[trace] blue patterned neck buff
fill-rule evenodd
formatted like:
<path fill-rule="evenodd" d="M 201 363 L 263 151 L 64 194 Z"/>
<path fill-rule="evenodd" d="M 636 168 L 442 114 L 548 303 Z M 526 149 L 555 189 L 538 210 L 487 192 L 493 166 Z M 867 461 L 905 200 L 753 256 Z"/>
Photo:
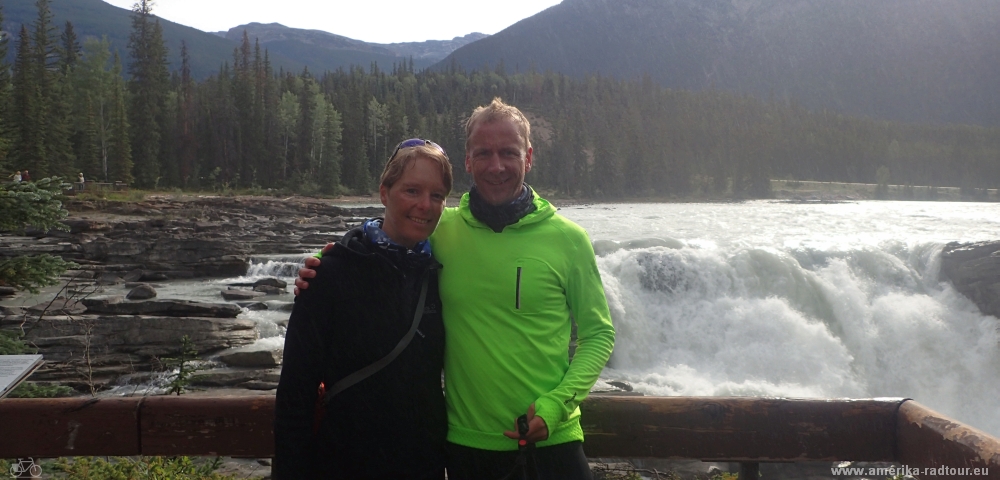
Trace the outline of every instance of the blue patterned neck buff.
<path fill-rule="evenodd" d="M 431 247 L 429 241 L 425 240 L 417 243 L 412 250 L 395 242 L 382 230 L 383 218 L 374 218 L 364 222 L 363 227 L 364 236 L 373 244 L 386 251 L 395 251 L 403 253 L 414 253 L 427 256 L 431 256 Z"/>

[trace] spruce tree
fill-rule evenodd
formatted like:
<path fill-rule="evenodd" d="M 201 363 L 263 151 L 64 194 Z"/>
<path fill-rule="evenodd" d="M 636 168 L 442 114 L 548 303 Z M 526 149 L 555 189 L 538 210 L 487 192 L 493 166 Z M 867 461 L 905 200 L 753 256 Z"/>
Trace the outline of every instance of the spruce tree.
<path fill-rule="evenodd" d="M 196 158 L 197 154 L 196 116 L 194 100 L 196 86 L 191 76 L 190 59 L 185 41 L 181 42 L 181 71 L 179 93 L 177 97 L 177 130 L 178 158 L 178 167 L 181 185 L 188 186 L 194 179 Z"/>
<path fill-rule="evenodd" d="M 71 69 L 75 67 L 81 55 L 81 47 L 79 43 L 73 26 L 71 22 L 67 21 L 61 37 L 61 56 L 60 67 L 64 75 L 68 75 Z"/>
<path fill-rule="evenodd" d="M 108 132 L 108 153 L 107 168 L 110 181 L 131 184 L 134 180 L 132 175 L 133 165 L 131 150 L 130 126 L 129 126 L 125 96 L 125 89 L 121 77 L 122 68 L 120 59 L 116 51 L 114 57 L 113 78 L 111 86 L 110 121 Z"/>
<path fill-rule="evenodd" d="M 19 36 L 12 81 L 12 96 L 10 116 L 9 115 L 12 142 L 10 154 L 14 168 L 19 170 L 30 169 L 37 179 L 49 175 L 49 165 L 45 150 L 45 140 L 43 134 L 45 129 L 43 85 L 39 81 L 39 74 L 44 74 L 44 70 L 38 68 L 27 27 L 22 25 Z"/>
<path fill-rule="evenodd" d="M 7 36 L 0 32 L 0 172 L 7 172 L 11 167 L 8 160 L 8 154 L 11 142 L 8 115 L 11 91 L 11 87 L 10 66 L 7 62 L 8 46 L 9 42 Z M 4 20 L 2 4 L 0 4 L 0 26 L 3 25 Z"/>
<path fill-rule="evenodd" d="M 136 184 L 141 187 L 153 187 L 157 184 L 161 174 L 161 145 L 163 130 L 162 125 L 169 78 L 167 66 L 167 50 L 163 40 L 161 26 L 152 14 L 153 0 L 140 0 L 133 6 L 132 21 L 132 31 L 128 44 L 131 60 L 129 68 L 130 78 L 128 85 L 131 101 L 129 107 L 129 128 L 133 132 L 131 150 L 134 165 L 133 169 Z"/>
<path fill-rule="evenodd" d="M 60 200 L 63 188 L 69 186 L 49 178 L 45 178 L 32 182 L 8 183 L 0 183 L 0 211 L 5 212 L 0 217 L 0 231 L 13 231 L 23 235 L 26 225 L 41 230 L 57 229 L 68 230 L 60 221 L 67 215 Z M 65 269 L 75 265 L 53 255 L 44 254 L 33 256 L 19 256 L 0 260 L 0 286 L 9 286 L 37 293 L 38 287 L 56 284 L 58 277 Z"/>

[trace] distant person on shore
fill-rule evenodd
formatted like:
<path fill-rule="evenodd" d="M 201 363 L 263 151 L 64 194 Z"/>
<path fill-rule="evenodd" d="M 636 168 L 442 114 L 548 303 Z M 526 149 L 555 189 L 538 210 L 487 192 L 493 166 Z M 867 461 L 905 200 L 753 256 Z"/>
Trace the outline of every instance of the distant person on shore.
<path fill-rule="evenodd" d="M 28 170 L 24 170 L 23 174 L 22 175 L 22 181 L 26 182 L 30 182 L 31 180 L 31 178 Z"/>
<path fill-rule="evenodd" d="M 11 179 L 13 183 L 20 183 L 22 180 L 22 176 L 20 171 L 18 171 L 8 177 L 11 178 Z"/>
<path fill-rule="evenodd" d="M 81 171 L 78 176 L 78 183 L 83 184 L 85 183 L 85 180 L 84 175 Z"/>
<path fill-rule="evenodd" d="M 529 123 L 521 111 L 496 99 L 489 105 L 475 109 L 466 125 L 465 167 L 475 182 L 458 207 L 446 209 L 431 240 L 442 267 L 440 277 L 446 337 L 445 385 L 448 414 L 448 480 L 472 480 L 518 478 L 529 473 L 541 480 L 572 480 L 593 478 L 583 449 L 579 404 L 589 393 L 610 356 L 615 334 L 592 245 L 584 229 L 562 216 L 523 181 L 533 165 Z M 305 291 L 317 259 L 308 259 L 295 286 Z M 578 347 L 571 363 L 567 357 L 573 320 L 578 325 Z M 524 422 L 528 428 L 523 436 L 516 425 Z"/>
<path fill-rule="evenodd" d="M 274 478 L 278 480 L 329 479 L 443 480 L 445 471 L 447 420 L 441 381 L 445 342 L 438 285 L 438 265 L 427 239 L 437 225 L 452 187 L 452 166 L 443 149 L 434 142 L 414 138 L 400 143 L 384 168 L 379 189 L 386 216 L 369 220 L 346 234 L 322 259 L 310 288 L 297 297 L 286 332 L 281 374 L 276 399 Z M 317 400 L 326 405 L 317 415 Z M 324 393 L 317 393 L 322 382 Z"/>

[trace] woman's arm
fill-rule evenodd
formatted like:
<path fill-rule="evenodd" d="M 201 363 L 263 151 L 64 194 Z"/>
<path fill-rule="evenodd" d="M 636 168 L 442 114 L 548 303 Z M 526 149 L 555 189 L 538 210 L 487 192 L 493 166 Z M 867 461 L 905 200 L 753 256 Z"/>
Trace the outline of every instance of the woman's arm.
<path fill-rule="evenodd" d="M 322 314 L 330 314 L 329 306 L 323 306 L 324 292 L 331 288 L 320 274 L 313 282 L 313 288 L 297 297 L 286 332 L 281 375 L 276 395 L 275 442 L 275 459 L 272 471 L 276 480 L 292 479 L 317 478 L 318 468 L 316 464 L 316 443 L 313 426 L 319 384 L 322 376 L 326 336 L 321 330 Z"/>

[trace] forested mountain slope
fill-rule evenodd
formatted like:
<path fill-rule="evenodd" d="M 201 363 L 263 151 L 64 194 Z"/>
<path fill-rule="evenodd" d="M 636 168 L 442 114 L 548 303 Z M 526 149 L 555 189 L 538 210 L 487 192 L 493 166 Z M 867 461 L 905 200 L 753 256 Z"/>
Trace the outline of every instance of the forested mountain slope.
<path fill-rule="evenodd" d="M 913 122 L 1000 125 L 1000 96 L 996 87 L 1000 72 L 1000 2 L 993 0 L 881 0 L 873 2 L 848 0 L 567 0 L 483 40 L 462 47 L 437 65 L 439 69 L 457 65 L 472 68 L 503 63 L 507 69 L 553 71 L 578 76 L 596 73 L 634 80 L 647 73 L 654 81 L 671 88 L 700 89 L 715 88 L 753 94 L 762 98 L 793 99 L 810 108 L 830 108 L 844 113 Z"/>

